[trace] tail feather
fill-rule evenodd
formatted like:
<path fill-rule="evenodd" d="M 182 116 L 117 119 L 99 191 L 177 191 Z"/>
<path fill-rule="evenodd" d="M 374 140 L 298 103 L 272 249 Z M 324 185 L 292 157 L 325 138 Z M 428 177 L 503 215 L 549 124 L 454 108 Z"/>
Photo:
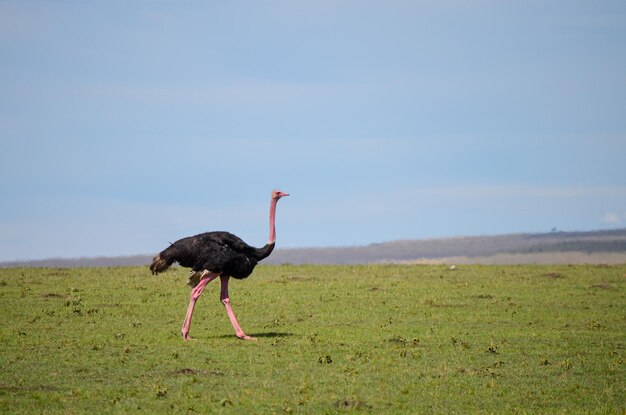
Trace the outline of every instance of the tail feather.
<path fill-rule="evenodd" d="M 166 270 L 172 265 L 173 261 L 162 258 L 160 254 L 154 257 L 153 260 L 152 264 L 150 265 L 150 269 L 153 275 L 155 275 Z"/>
<path fill-rule="evenodd" d="M 203 273 L 199 271 L 190 270 L 189 275 L 188 284 L 191 288 L 195 288 L 199 283 L 203 275 Z"/>

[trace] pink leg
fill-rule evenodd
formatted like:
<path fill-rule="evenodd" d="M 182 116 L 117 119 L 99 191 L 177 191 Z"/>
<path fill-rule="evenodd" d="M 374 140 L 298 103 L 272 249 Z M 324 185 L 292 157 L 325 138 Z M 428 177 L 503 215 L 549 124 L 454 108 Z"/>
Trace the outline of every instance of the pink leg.
<path fill-rule="evenodd" d="M 231 307 L 230 302 L 228 287 L 229 276 L 221 276 L 221 287 L 220 300 L 224 305 L 232 325 L 238 338 L 246 340 L 256 340 L 256 338 L 245 335 L 238 322 Z"/>
<path fill-rule="evenodd" d="M 185 340 L 192 339 L 189 335 L 190 327 L 195 304 L 197 300 L 208 283 L 220 275 L 217 273 L 209 273 L 208 271 L 204 271 L 201 279 L 197 286 L 192 289 L 190 301 L 186 315 L 185 320 L 181 329 L 183 338 Z"/>

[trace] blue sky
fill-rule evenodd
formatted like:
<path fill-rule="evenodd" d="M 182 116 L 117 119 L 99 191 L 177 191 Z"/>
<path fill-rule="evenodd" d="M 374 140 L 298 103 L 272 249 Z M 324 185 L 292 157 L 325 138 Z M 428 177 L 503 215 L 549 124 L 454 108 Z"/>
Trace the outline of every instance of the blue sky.
<path fill-rule="evenodd" d="M 229 230 L 256 246 L 267 242 L 269 192 L 276 187 L 292 194 L 278 205 L 278 247 L 359 245 L 392 240 L 558 230 L 590 230 L 626 227 L 626 5 L 621 1 L 233 1 L 111 1 L 103 2 L 0 0 L 0 260 L 156 253 L 175 239 L 209 230 Z"/>

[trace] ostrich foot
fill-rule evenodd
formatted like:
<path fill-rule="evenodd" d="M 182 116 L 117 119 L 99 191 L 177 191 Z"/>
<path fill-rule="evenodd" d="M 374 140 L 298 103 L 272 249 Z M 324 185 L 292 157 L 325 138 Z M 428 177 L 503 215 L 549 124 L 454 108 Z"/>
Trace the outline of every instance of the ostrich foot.
<path fill-rule="evenodd" d="M 195 338 L 193 338 L 188 334 L 190 333 L 182 333 L 183 340 L 187 341 L 191 340 L 195 340 Z"/>
<path fill-rule="evenodd" d="M 252 341 L 257 341 L 257 338 L 253 337 L 243 334 L 239 335 L 237 335 L 238 338 L 243 340 Z"/>
<path fill-rule="evenodd" d="M 186 342 L 189 341 L 194 341 L 198 340 L 194 337 L 191 337 L 190 332 L 189 330 L 182 330 L 181 332 L 183 340 Z"/>

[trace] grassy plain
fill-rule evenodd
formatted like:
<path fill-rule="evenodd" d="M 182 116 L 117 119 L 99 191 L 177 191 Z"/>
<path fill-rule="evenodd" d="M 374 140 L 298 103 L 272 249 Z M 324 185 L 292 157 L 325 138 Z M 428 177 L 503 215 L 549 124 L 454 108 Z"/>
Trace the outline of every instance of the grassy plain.
<path fill-rule="evenodd" d="M 191 331 L 194 341 L 183 342 L 179 333 L 189 297 L 185 270 L 179 268 L 155 278 L 145 267 L 76 269 L 0 269 L 0 413 L 344 413 L 625 413 L 626 401 L 626 266 L 459 266 L 454 271 L 439 265 L 381 265 L 373 266 L 260 266 L 248 280 L 231 282 L 231 300 L 245 332 L 259 338 L 255 343 L 236 339 L 219 298 L 219 283 L 211 282 L 198 302 Z"/>

